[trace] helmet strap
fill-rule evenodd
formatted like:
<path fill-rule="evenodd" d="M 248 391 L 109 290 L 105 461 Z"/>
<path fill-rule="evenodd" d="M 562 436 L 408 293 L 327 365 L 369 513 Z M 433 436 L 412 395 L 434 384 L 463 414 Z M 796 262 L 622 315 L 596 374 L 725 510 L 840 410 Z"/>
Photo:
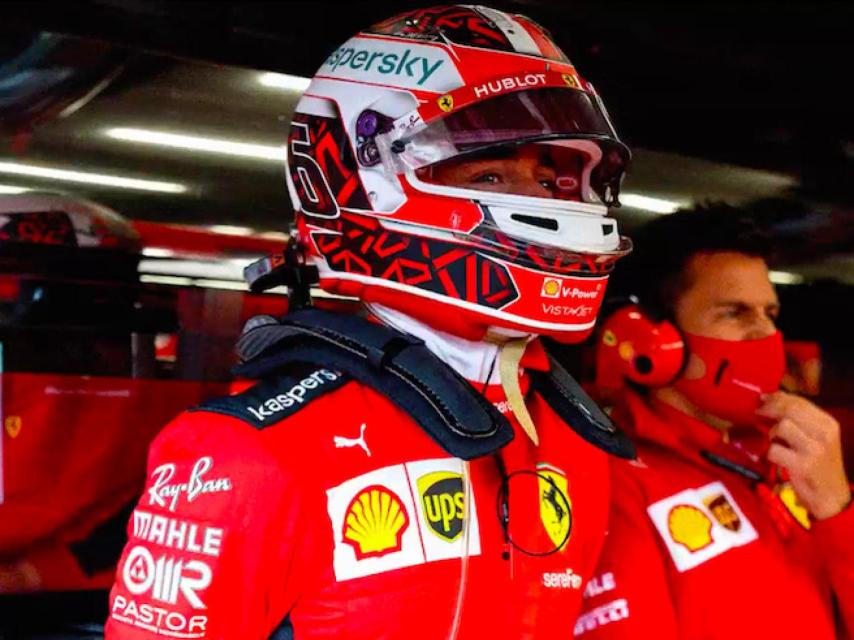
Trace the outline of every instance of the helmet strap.
<path fill-rule="evenodd" d="M 524 338 L 505 341 L 500 347 L 499 354 L 499 371 L 502 387 L 505 393 L 509 407 L 525 432 L 535 445 L 539 445 L 539 438 L 531 416 L 526 406 L 519 382 L 519 367 L 522 356 L 528 344 L 528 340 Z"/>

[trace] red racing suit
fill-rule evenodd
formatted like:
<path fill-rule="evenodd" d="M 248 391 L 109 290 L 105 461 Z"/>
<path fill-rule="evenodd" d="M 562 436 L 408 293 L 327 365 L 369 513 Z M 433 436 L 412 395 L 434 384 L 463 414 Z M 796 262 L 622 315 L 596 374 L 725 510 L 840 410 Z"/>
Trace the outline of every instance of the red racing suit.
<path fill-rule="evenodd" d="M 728 459 L 735 457 L 734 447 L 721 442 L 720 432 L 667 406 L 630 393 L 614 420 L 636 436 L 639 458 L 634 462 L 612 461 L 612 506 L 609 529 L 597 574 L 586 587 L 584 610 L 576 624 L 575 635 L 592 640 L 654 637 L 658 639 L 697 638 L 732 640 L 743 638 L 792 638 L 829 639 L 837 637 L 834 607 L 838 607 L 847 629 L 854 629 L 854 507 L 850 506 L 835 517 L 812 523 L 809 531 L 801 526 L 783 502 L 766 483 L 758 484 L 702 458 L 699 451 L 707 450 Z M 779 496 L 791 496 L 788 488 Z"/>
<path fill-rule="evenodd" d="M 532 391 L 526 401 L 541 440 L 536 447 L 512 419 L 516 438 L 496 455 L 464 462 L 445 453 L 404 411 L 370 388 L 330 370 L 319 369 L 301 378 L 283 377 L 262 382 L 239 396 L 247 410 L 243 418 L 201 410 L 182 414 L 161 433 L 150 450 L 147 486 L 128 526 L 129 542 L 121 558 L 110 600 L 106 639 L 191 638 L 266 640 L 287 615 L 299 640 L 345 638 L 349 640 L 474 638 L 509 639 L 570 637 L 585 582 L 591 575 L 600 551 L 607 520 L 608 478 L 606 455 L 580 438 Z M 523 359 L 522 367 L 547 367 L 541 347 L 534 342 Z M 503 513 L 513 542 L 529 551 L 557 550 L 549 555 L 533 556 L 508 543 L 501 524 Z M 548 497 L 556 486 L 568 497 L 569 509 L 560 508 Z M 509 501 L 500 500 L 501 464 L 509 477 Z M 503 396 L 500 385 L 489 385 L 485 394 L 500 407 Z M 527 374 L 520 374 L 523 391 L 528 387 Z"/>

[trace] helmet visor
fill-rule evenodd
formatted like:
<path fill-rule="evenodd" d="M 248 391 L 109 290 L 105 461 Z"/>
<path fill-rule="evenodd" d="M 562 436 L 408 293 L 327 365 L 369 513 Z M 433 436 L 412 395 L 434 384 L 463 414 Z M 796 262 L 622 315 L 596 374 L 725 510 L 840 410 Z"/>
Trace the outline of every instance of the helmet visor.
<path fill-rule="evenodd" d="M 585 139 L 597 143 L 602 149 L 602 161 L 592 176 L 591 185 L 601 201 L 608 203 L 612 202 L 629 159 L 629 151 L 619 140 L 601 103 L 595 95 L 582 91 L 565 88 L 546 88 L 504 94 L 461 109 L 431 123 L 421 131 L 393 146 L 392 150 L 410 169 L 417 169 L 464 155 L 482 154 L 492 147 L 536 141 L 568 139 Z"/>

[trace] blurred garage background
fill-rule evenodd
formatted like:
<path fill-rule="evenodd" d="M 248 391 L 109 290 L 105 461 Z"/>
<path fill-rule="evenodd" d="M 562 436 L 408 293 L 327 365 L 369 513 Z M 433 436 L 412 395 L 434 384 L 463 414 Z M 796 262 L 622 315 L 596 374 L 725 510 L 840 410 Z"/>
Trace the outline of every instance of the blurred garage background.
<path fill-rule="evenodd" d="M 138 237 L 131 280 L 122 283 L 88 274 L 66 280 L 64 295 L 54 294 L 60 274 L 41 273 L 36 287 L 33 264 L 12 260 L 0 245 L 0 304 L 21 305 L 24 296 L 54 296 L 22 356 L 6 348 L 4 398 L 11 374 L 63 374 L 66 379 L 27 379 L 32 400 L 66 384 L 69 396 L 104 397 L 68 375 L 200 385 L 184 391 L 187 402 L 222 390 L 229 380 L 230 347 L 242 321 L 256 311 L 284 310 L 282 294 L 248 297 L 240 277 L 245 263 L 283 247 L 292 213 L 284 182 L 284 145 L 291 113 L 310 77 L 330 51 L 357 29 L 424 2 L 172 2 L 106 1 L 70 3 L 6 2 L 0 33 L 0 224 L 9 222 L 3 202 L 25 203 L 46 194 L 104 204 L 128 219 Z M 850 434 L 854 429 L 854 172 L 854 138 L 848 68 L 854 58 L 850 32 L 852 3 L 620 2 L 612 0 L 501 0 L 491 5 L 525 14 L 549 27 L 568 56 L 600 90 L 622 137 L 635 153 L 617 216 L 628 233 L 652 219 L 705 199 L 752 205 L 771 213 L 781 258 L 772 272 L 783 302 L 781 325 L 788 338 L 804 345 L 793 351 L 794 367 L 803 367 L 802 389 L 836 412 Z M 61 330 L 67 306 L 111 298 L 131 285 L 135 292 L 122 315 L 129 351 L 127 367 L 114 371 L 97 361 L 111 352 L 98 342 L 79 366 L 52 364 L 38 338 Z M 47 488 L 75 482 L 86 466 L 63 475 L 16 456 L 56 440 L 51 420 L 11 413 L 6 403 L 0 452 L 0 514 L 16 499 L 38 499 L 27 491 L 39 473 Z M 32 536 L 42 562 L 57 562 L 55 545 L 75 545 L 71 560 L 87 556 L 86 540 L 122 529 L 124 493 L 97 514 L 114 529 L 65 525 L 56 518 Z M 0 533 L 0 592 L 88 590 L 104 586 L 84 575 L 78 584 L 3 580 L 3 571 L 27 555 Z M 0 619 L 17 620 L 0 638 L 23 637 L 48 623 L 24 614 L 33 601 L 28 595 L 0 597 Z M 66 593 L 49 602 L 70 621 L 101 617 L 102 596 L 73 599 Z M 140 480 L 143 446 L 136 446 L 126 483 L 130 492 Z M 99 331 L 106 317 L 78 320 L 76 336 Z M 1 341 L 21 340 L 21 330 L 4 325 Z M 821 384 L 814 389 L 812 373 L 821 362 Z M 80 282 L 100 281 L 91 297 Z M 3 314 L 3 323 L 24 322 L 23 316 Z M 92 416 L 79 419 L 81 429 L 90 428 Z M 68 506 L 67 517 L 85 518 Z M 106 569 L 93 559 L 95 573 Z"/>

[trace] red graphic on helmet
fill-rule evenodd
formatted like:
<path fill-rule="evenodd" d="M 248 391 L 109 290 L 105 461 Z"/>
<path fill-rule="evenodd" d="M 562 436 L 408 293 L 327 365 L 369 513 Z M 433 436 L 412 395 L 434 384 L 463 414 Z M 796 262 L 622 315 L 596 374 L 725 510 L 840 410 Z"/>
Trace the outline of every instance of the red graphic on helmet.
<path fill-rule="evenodd" d="M 518 292 L 506 268 L 471 250 L 465 245 L 429 240 L 386 230 L 372 217 L 344 214 L 321 231 L 312 232 L 311 237 L 320 252 L 326 259 L 333 270 L 383 279 L 419 288 L 430 292 L 492 308 L 503 307 L 518 298 Z"/>
<path fill-rule="evenodd" d="M 296 189 L 298 198 L 305 213 L 334 217 L 337 213 L 339 206 L 364 209 L 369 207 L 368 199 L 359 180 L 356 162 L 347 135 L 339 119 L 295 114 L 288 139 L 288 163 L 292 181 Z"/>
<path fill-rule="evenodd" d="M 435 7 L 415 10 L 393 17 L 374 26 L 369 31 L 375 33 L 403 37 L 428 38 L 440 40 L 444 37 L 449 41 L 456 44 L 474 46 L 506 51 L 513 51 L 513 47 L 505 34 L 496 24 L 480 13 L 473 7 L 453 6 Z"/>

